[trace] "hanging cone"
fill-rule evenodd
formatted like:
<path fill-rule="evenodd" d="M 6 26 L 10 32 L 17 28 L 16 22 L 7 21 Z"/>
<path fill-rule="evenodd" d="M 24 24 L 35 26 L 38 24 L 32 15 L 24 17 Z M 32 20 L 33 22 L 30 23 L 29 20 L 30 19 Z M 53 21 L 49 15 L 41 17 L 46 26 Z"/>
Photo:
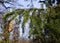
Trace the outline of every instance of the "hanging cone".
<path fill-rule="evenodd" d="M 9 31 L 10 33 L 13 29 L 13 25 L 14 27 L 12 20 L 9 24 Z"/>

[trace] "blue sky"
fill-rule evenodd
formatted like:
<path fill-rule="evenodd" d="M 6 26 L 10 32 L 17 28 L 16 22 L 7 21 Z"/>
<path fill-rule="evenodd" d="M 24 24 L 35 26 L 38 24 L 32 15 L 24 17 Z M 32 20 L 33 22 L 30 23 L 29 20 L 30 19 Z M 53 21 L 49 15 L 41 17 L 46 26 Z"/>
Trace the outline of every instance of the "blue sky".
<path fill-rule="evenodd" d="M 20 8 L 29 8 L 26 6 L 32 2 L 30 0 L 26 1 L 22 0 L 19 0 L 18 3 L 23 5 L 25 6 Z M 34 1 L 33 2 L 34 7 L 38 8 L 40 7 L 39 2 L 38 4 L 38 0 Z M 31 5 L 30 4 L 30 6 L 31 6 Z M 39 7 L 37 7 L 37 6 L 38 6 Z"/>
<path fill-rule="evenodd" d="M 31 0 L 26 1 L 22 0 L 19 0 L 13 3 L 14 5 L 15 6 L 5 3 L 5 4 L 7 7 L 10 6 L 17 8 L 31 8 L 30 7 L 31 6 Z M 33 4 L 34 8 L 40 8 L 42 6 L 39 4 L 42 4 L 37 2 L 40 0 L 33 0 Z M 28 7 L 27 6 L 29 3 L 30 5 L 29 7 Z M 20 6 L 19 7 L 19 5 L 20 5 Z M 23 5 L 23 6 L 22 7 L 22 5 Z M 45 7 L 44 6 L 44 8 L 45 8 Z"/>

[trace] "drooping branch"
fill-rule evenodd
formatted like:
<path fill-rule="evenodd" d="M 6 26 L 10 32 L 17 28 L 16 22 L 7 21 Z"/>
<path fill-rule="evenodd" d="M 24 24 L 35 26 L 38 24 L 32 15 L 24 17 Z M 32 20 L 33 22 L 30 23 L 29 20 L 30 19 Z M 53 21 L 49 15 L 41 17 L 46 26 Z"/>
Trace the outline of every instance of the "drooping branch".
<path fill-rule="evenodd" d="M 0 0 L 0 2 L 4 8 L 6 8 L 7 9 L 12 7 L 6 7 L 4 3 L 7 3 L 11 5 L 15 5 L 9 2 L 10 1 Z"/>

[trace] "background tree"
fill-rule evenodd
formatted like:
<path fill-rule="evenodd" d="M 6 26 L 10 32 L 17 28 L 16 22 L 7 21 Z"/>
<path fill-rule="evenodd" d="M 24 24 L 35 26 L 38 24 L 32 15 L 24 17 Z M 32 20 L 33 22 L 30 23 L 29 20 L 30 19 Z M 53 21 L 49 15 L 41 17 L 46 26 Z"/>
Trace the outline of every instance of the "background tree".
<path fill-rule="evenodd" d="M 19 22 L 17 18 L 16 17 L 15 22 L 13 32 L 13 38 L 14 42 L 12 43 L 18 43 L 20 37 L 18 36 L 20 36 L 19 33 L 20 33 L 19 30 Z"/>

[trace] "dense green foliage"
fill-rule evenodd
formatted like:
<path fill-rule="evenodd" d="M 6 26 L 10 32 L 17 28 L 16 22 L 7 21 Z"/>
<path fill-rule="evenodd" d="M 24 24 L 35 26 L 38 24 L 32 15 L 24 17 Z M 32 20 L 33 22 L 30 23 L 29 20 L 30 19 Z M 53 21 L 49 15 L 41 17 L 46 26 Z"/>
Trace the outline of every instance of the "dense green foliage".
<path fill-rule="evenodd" d="M 9 40 L 9 33 L 10 33 L 8 29 L 8 26 L 11 21 L 15 19 L 14 18 L 18 16 L 18 15 L 24 18 L 22 25 L 23 32 L 24 34 L 24 28 L 25 30 L 24 26 L 25 28 L 25 23 L 27 23 L 27 22 L 30 18 L 30 22 L 29 26 L 30 24 L 29 29 L 30 30 L 29 33 L 30 37 L 28 38 L 32 37 L 33 34 L 33 39 L 32 39 L 34 43 L 40 43 L 39 42 L 39 41 L 43 43 L 60 43 L 60 13 L 59 9 L 60 11 L 60 6 L 56 6 L 58 7 L 50 7 L 46 9 L 32 9 L 34 8 L 23 10 L 25 9 L 18 9 L 11 12 L 8 12 L 6 15 L 5 13 L 3 17 L 4 21 L 4 40 L 5 42 L 3 43 L 10 43 L 8 42 Z M 10 18 L 10 20 L 6 19 L 9 18 Z M 44 30 L 44 32 L 41 31 Z M 31 15 L 29 14 L 32 13 Z M 37 42 L 35 42 L 35 41 L 36 41 Z"/>

